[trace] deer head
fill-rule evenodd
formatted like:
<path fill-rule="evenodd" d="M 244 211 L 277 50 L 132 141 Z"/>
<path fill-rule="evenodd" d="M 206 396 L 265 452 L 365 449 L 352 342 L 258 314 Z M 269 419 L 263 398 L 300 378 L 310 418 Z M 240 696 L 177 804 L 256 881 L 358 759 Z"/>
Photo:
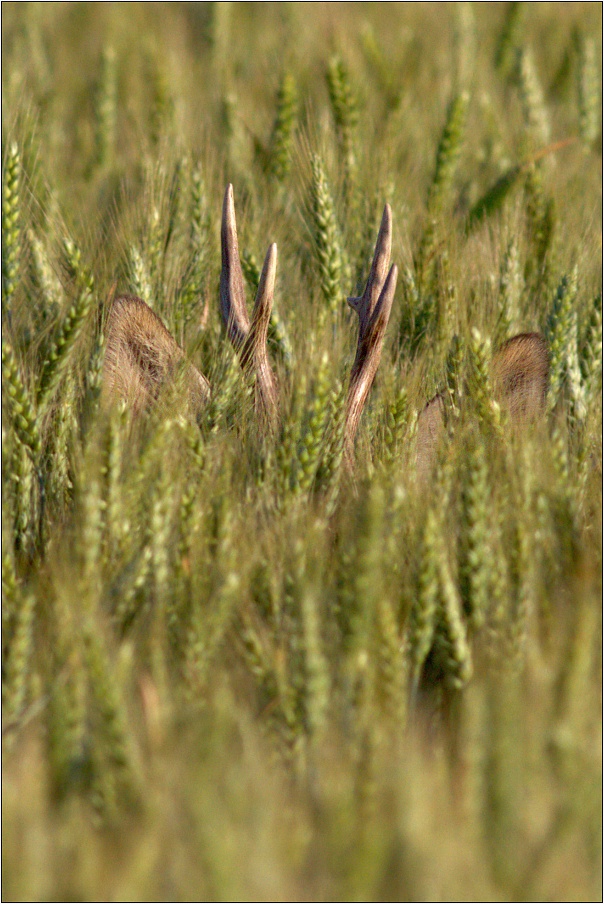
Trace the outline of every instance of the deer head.
<path fill-rule="evenodd" d="M 122 398 L 136 413 L 145 409 L 173 379 L 178 369 L 183 370 L 189 400 L 196 413 L 200 414 L 210 395 L 210 386 L 205 377 L 186 359 L 185 354 L 161 321 L 141 299 L 130 295 L 121 295 L 114 300 L 108 319 L 103 380 L 104 394 L 110 398 Z M 237 352 L 243 370 L 255 379 L 255 408 L 261 426 L 270 433 L 279 421 L 280 396 L 278 383 L 267 353 L 267 333 L 272 308 L 277 267 L 277 246 L 273 243 L 268 248 L 250 321 L 246 306 L 243 275 L 239 255 L 233 188 L 228 184 L 223 201 L 221 237 L 222 266 L 220 281 L 220 308 L 228 338 Z M 395 291 L 397 278 L 397 266 L 390 267 L 392 232 L 392 212 L 387 204 L 384 211 L 368 280 L 362 296 L 347 299 L 359 318 L 358 344 L 348 390 L 345 425 L 346 457 L 350 464 L 358 424 L 378 367 Z"/>
<path fill-rule="evenodd" d="M 186 358 L 185 354 L 161 321 L 141 299 L 129 294 L 115 298 L 108 319 L 103 382 L 105 395 L 122 398 L 136 413 L 145 409 L 174 378 L 177 372 L 183 372 L 189 403 L 198 416 L 211 396 L 209 382 Z M 230 183 L 226 188 L 222 210 L 220 300 L 221 313 L 228 337 L 238 354 L 243 370 L 255 379 L 255 406 L 259 423 L 266 432 L 273 431 L 279 421 L 280 396 L 278 382 L 267 352 L 267 332 L 272 308 L 277 267 L 277 246 L 273 243 L 268 247 L 251 318 L 247 312 L 243 275 L 240 261 L 233 189 Z M 347 299 L 359 318 L 358 342 L 348 389 L 345 420 L 345 456 L 349 467 L 353 460 L 354 441 L 360 418 L 379 365 L 385 332 L 389 321 L 398 274 L 396 265 L 390 266 L 392 235 L 392 211 L 387 203 L 384 210 L 368 279 L 362 296 Z M 493 386 L 497 401 L 507 410 L 513 423 L 520 424 L 533 420 L 544 411 L 549 365 L 546 342 L 538 333 L 524 333 L 516 336 L 504 343 L 494 355 L 492 363 Z M 445 399 L 441 392 L 428 402 L 418 416 L 417 465 L 420 473 L 427 473 L 431 468 L 445 430 Z"/>

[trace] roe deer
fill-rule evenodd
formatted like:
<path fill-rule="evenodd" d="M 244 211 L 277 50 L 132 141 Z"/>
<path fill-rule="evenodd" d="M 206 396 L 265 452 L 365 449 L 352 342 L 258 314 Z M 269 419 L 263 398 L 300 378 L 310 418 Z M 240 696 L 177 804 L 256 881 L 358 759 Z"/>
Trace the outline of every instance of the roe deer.
<path fill-rule="evenodd" d="M 178 368 L 184 368 L 185 385 L 195 413 L 199 415 L 210 395 L 210 387 L 206 378 L 185 358 L 185 354 L 161 321 L 141 299 L 131 295 L 122 295 L 115 298 L 108 318 L 103 376 L 103 390 L 106 399 L 121 398 L 138 413 L 157 398 L 162 388 L 172 380 Z M 273 242 L 267 252 L 258 288 L 251 322 L 246 307 L 243 275 L 239 255 L 233 188 L 229 183 L 225 192 L 222 215 L 221 241 L 222 263 L 220 282 L 220 304 L 222 317 L 229 339 L 238 353 L 242 369 L 255 377 L 255 409 L 264 429 L 271 431 L 278 423 L 280 398 L 277 379 L 269 360 L 266 343 L 274 292 L 277 264 L 277 246 Z M 347 299 L 360 318 L 356 357 L 352 367 L 347 399 L 345 426 L 345 444 L 347 459 L 351 460 L 354 438 L 363 408 L 379 365 L 384 336 L 388 323 L 397 281 L 397 267 L 390 264 L 392 232 L 392 215 L 390 207 L 385 205 L 367 285 L 362 296 Z"/>
<path fill-rule="evenodd" d="M 206 378 L 187 360 L 183 351 L 160 320 L 141 299 L 131 295 L 115 297 L 108 319 L 102 390 L 108 398 L 120 397 L 138 413 L 146 408 L 172 380 L 179 369 L 183 369 L 188 398 L 194 412 L 198 417 L 210 397 L 210 387 Z M 222 209 L 220 300 L 221 313 L 228 337 L 238 354 L 243 370 L 255 378 L 255 408 L 263 430 L 272 431 L 278 423 L 280 400 L 279 385 L 267 354 L 267 333 L 272 308 L 277 265 L 277 246 L 273 243 L 268 248 L 250 321 L 246 306 L 243 275 L 239 255 L 233 188 L 229 183 L 226 189 Z M 390 206 L 385 204 L 367 284 L 361 296 L 347 298 L 359 319 L 358 341 L 347 393 L 344 440 L 346 462 L 352 466 L 354 440 L 363 409 L 377 371 L 395 292 L 398 272 L 396 265 L 390 266 L 392 234 L 392 214 Z M 538 333 L 525 333 L 508 340 L 495 354 L 492 362 L 494 390 L 497 400 L 507 408 L 513 421 L 518 424 L 532 419 L 544 410 L 548 371 L 548 355 L 545 341 Z M 428 402 L 419 415 L 416 452 L 419 472 L 426 472 L 434 460 L 445 426 L 445 404 L 442 392 Z"/>

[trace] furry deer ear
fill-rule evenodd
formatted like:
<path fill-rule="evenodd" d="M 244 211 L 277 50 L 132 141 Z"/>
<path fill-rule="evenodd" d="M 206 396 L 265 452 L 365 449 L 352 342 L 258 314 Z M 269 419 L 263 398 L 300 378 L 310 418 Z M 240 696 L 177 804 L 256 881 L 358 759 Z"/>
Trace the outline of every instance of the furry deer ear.
<path fill-rule="evenodd" d="M 107 398 L 122 398 L 136 414 L 157 399 L 162 390 L 175 376 L 179 368 L 185 368 L 185 384 L 193 410 L 197 416 L 210 397 L 209 382 L 194 366 L 187 362 L 183 351 L 158 317 L 145 302 L 136 296 L 122 295 L 114 299 L 108 319 L 103 377 L 103 388 Z"/>
<path fill-rule="evenodd" d="M 508 414 L 511 427 L 519 427 L 534 421 L 545 413 L 549 372 L 549 355 L 546 340 L 539 333 L 523 333 L 510 338 L 495 353 L 492 360 L 493 390 L 495 399 Z M 439 446 L 445 434 L 445 406 L 443 393 L 439 393 L 428 402 L 421 411 L 418 418 L 416 446 L 416 458 L 419 476 L 426 476 L 434 466 Z"/>
<path fill-rule="evenodd" d="M 533 420 L 544 412 L 545 408 L 549 373 L 549 356 L 547 344 L 544 338 L 538 333 L 524 333 L 515 336 L 505 342 L 498 350 L 493 359 L 493 373 L 494 391 L 502 406 L 508 409 L 512 423 L 523 423 Z"/>

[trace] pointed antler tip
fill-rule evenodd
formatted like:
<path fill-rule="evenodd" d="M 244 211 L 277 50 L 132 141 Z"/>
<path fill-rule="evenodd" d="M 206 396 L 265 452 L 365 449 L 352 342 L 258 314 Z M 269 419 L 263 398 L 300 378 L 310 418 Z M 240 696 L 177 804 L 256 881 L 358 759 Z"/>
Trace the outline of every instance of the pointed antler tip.
<path fill-rule="evenodd" d="M 238 258 L 237 231 L 237 225 L 234 198 L 233 187 L 230 182 L 226 188 L 223 205 L 222 228 L 230 238 L 227 239 L 227 246 L 234 242 L 234 249 L 237 253 Z"/>
<path fill-rule="evenodd" d="M 398 268 L 396 264 L 393 264 L 390 269 L 380 296 L 382 304 L 382 308 L 387 306 L 388 310 L 391 308 L 396 288 L 398 275 Z"/>
<path fill-rule="evenodd" d="M 231 221 L 233 221 L 235 216 L 233 185 L 229 182 L 225 190 L 223 205 L 223 218 L 227 218 Z"/>
<path fill-rule="evenodd" d="M 387 227 L 389 231 L 391 231 L 393 218 L 391 205 L 389 203 L 385 203 L 382 220 L 382 226 Z"/>
<path fill-rule="evenodd" d="M 261 284 L 265 281 L 268 285 L 271 296 L 274 289 L 274 285 L 276 276 L 277 264 L 277 246 L 274 242 L 269 245 L 266 255 L 262 273 Z"/>

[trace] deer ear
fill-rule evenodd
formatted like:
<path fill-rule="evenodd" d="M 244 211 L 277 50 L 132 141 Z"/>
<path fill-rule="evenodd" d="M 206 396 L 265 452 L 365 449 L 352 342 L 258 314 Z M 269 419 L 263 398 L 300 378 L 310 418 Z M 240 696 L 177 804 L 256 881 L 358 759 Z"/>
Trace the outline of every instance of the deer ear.
<path fill-rule="evenodd" d="M 508 412 L 512 426 L 521 426 L 535 420 L 545 412 L 549 371 L 549 355 L 546 340 L 539 333 L 523 333 L 510 338 L 497 350 L 492 360 L 493 388 L 495 398 Z M 433 467 L 438 449 L 445 432 L 445 417 L 444 396 L 441 392 L 428 402 L 418 416 L 416 447 L 418 473 L 422 476 L 427 475 Z"/>
<path fill-rule="evenodd" d="M 185 368 L 185 384 L 194 410 L 201 409 L 209 397 L 209 384 L 203 375 L 192 365 L 186 362 L 184 353 L 157 315 L 137 296 L 123 295 L 114 300 L 108 319 L 103 379 L 104 393 L 111 398 L 121 398 L 136 412 L 141 411 L 157 398 L 162 390 L 175 377 L 179 367 Z"/>
<path fill-rule="evenodd" d="M 539 333 L 522 333 L 508 340 L 498 349 L 493 359 L 493 378 L 495 395 L 508 410 L 512 421 L 517 425 L 533 420 L 544 412 L 545 408 L 549 373 L 549 357 L 547 343 Z"/>

